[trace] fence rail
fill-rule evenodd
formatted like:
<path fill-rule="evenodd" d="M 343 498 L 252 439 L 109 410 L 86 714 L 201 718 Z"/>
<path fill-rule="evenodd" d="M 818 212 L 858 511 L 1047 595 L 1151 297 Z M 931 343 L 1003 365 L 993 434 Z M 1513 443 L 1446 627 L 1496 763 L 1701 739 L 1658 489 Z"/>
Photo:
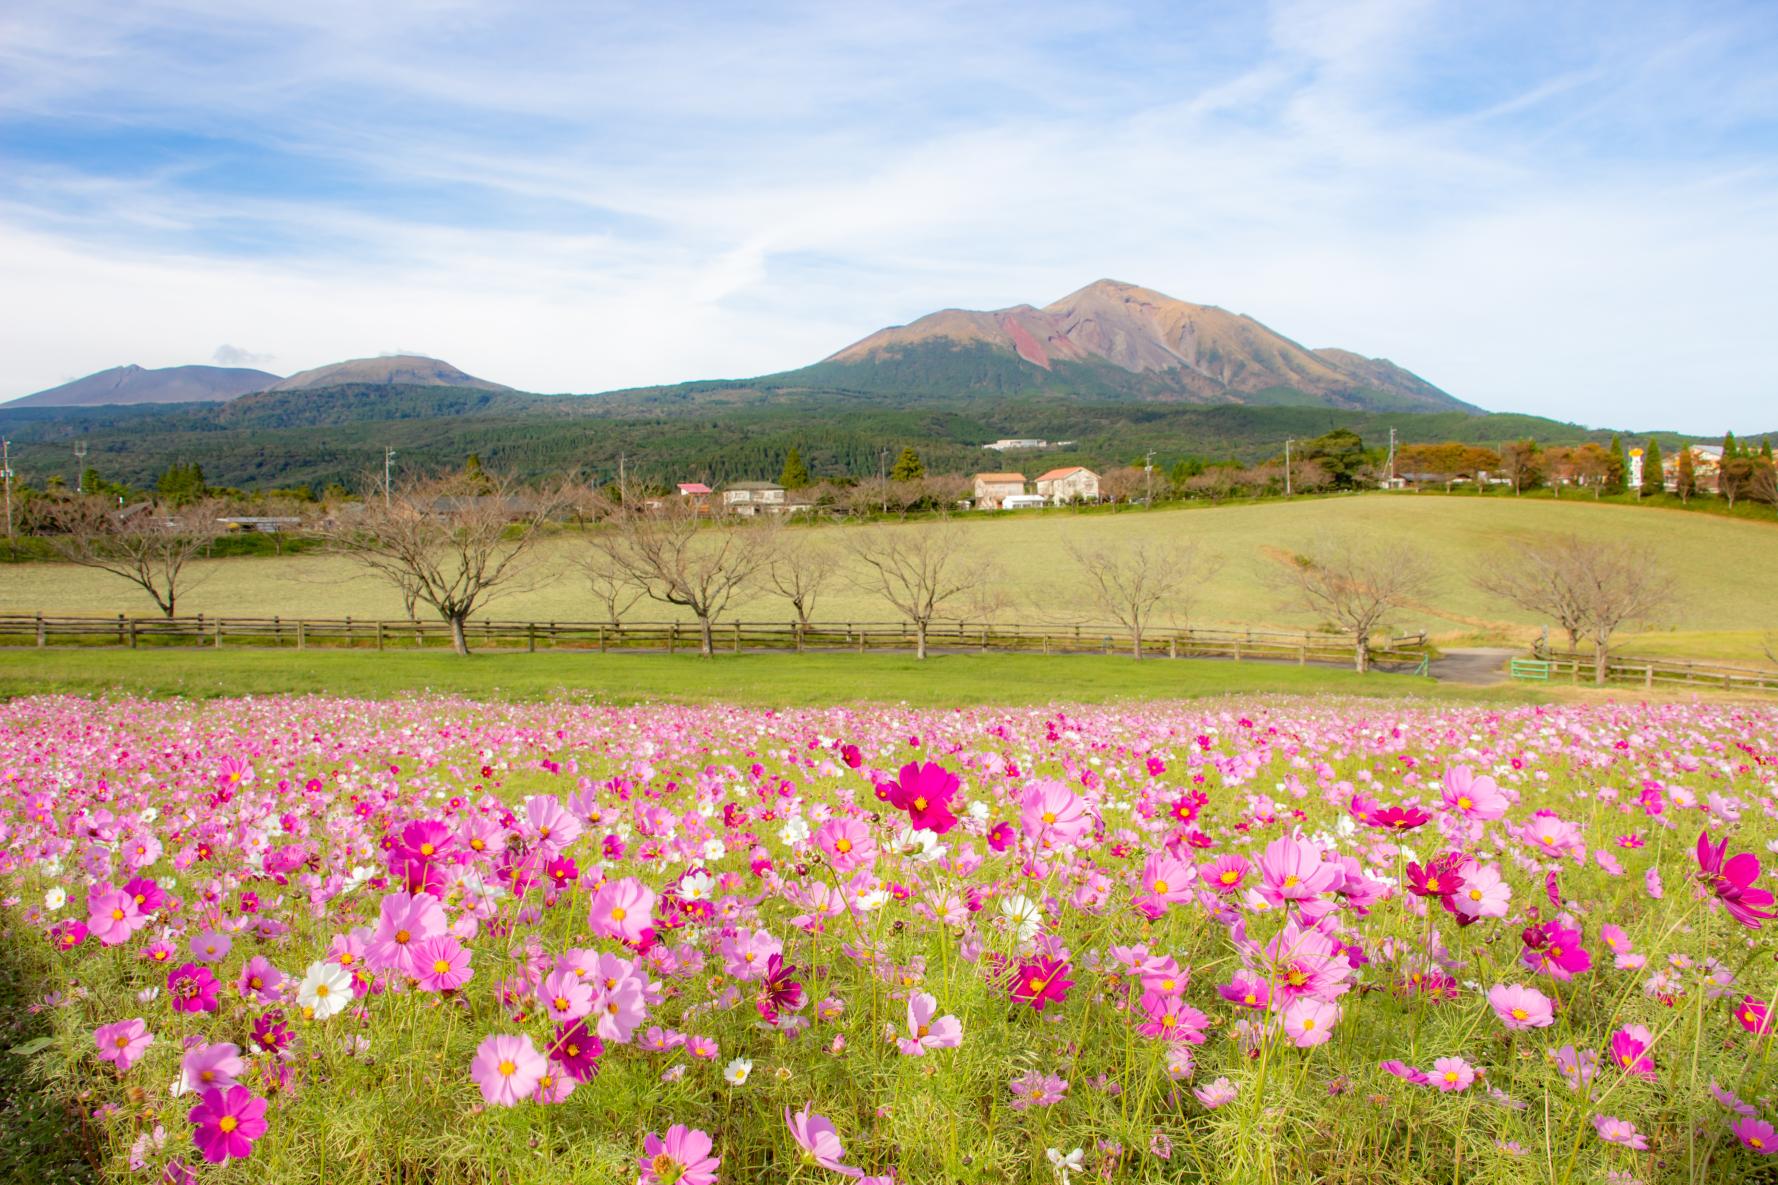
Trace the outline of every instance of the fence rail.
<path fill-rule="evenodd" d="M 436 620 L 372 620 L 352 618 L 82 616 L 38 614 L 0 614 L 0 647 L 125 647 L 437 649 L 452 645 L 450 624 Z M 509 621 L 472 618 L 463 629 L 472 648 L 505 650 L 660 651 L 697 650 L 701 634 L 696 622 Z M 1256 630 L 1167 628 L 1144 631 L 1141 650 L 1145 657 L 1212 657 L 1279 662 L 1350 665 L 1355 658 L 1352 639 L 1329 634 Z M 713 623 L 713 643 L 719 651 L 905 651 L 916 647 L 915 629 L 907 622 L 768 622 L 732 620 Z M 933 623 L 927 634 L 928 648 L 941 652 L 994 651 L 1051 654 L 1134 653 L 1133 637 L 1124 627 L 1093 624 L 1044 625 L 946 621 Z M 1371 647 L 1374 663 L 1424 667 L 1425 634 L 1391 635 Z"/>
<path fill-rule="evenodd" d="M 1615 655 L 1608 658 L 1606 682 L 1615 686 L 1640 686 L 1646 689 L 1665 687 L 1691 687 L 1730 690 L 1778 691 L 1778 670 L 1724 666 L 1680 660 Z M 1591 654 L 1549 653 L 1540 655 L 1535 661 L 1513 660 L 1512 671 L 1514 679 L 1534 678 L 1539 681 L 1590 684 L 1595 682 L 1595 660 Z M 1533 667 L 1543 667 L 1541 675 L 1520 672 Z"/>

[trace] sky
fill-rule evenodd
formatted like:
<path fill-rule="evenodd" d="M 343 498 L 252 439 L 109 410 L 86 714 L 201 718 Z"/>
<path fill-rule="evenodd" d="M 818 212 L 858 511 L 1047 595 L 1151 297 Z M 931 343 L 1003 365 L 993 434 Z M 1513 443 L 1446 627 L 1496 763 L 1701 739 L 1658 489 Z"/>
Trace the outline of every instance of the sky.
<path fill-rule="evenodd" d="M 1104 276 L 1250 315 L 1299 342 L 1390 358 L 1470 403 L 1603 425 L 1702 432 L 1778 429 L 1778 3 L 1370 0 L 1258 4 L 1116 3 L 527 3 L 516 0 L 55 0 L 0 0 L 0 400 L 123 363 L 250 365 L 284 374 L 350 357 L 422 352 L 523 390 L 575 392 L 789 370 L 937 308 L 1044 304 Z"/>

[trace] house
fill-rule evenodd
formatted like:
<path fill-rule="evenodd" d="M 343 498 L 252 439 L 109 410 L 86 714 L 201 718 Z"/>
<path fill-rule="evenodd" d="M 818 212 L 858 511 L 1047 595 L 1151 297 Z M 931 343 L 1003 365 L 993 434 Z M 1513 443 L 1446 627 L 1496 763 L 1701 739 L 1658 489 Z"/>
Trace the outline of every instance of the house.
<path fill-rule="evenodd" d="M 1038 449 L 1047 447 L 1047 442 L 1041 439 L 1023 438 L 1004 438 L 982 446 L 985 449 L 1000 451 Z"/>
<path fill-rule="evenodd" d="M 722 502 L 725 509 L 734 513 L 751 516 L 762 512 L 771 513 L 781 513 L 790 508 L 785 503 L 786 492 L 783 486 L 770 482 L 743 481 L 728 484 L 722 492 Z"/>
<path fill-rule="evenodd" d="M 1688 450 L 1692 457 L 1694 478 L 1701 489 L 1713 488 L 1720 471 L 1722 455 L 1722 447 L 1707 445 L 1691 445 Z M 1679 449 L 1662 457 L 1663 484 L 1666 489 L 1672 490 L 1677 488 L 1679 456 Z"/>
<path fill-rule="evenodd" d="M 682 482 L 677 485 L 678 493 L 682 496 L 707 496 L 713 492 L 709 486 L 700 482 Z"/>
<path fill-rule="evenodd" d="M 1075 501 L 1096 501 L 1099 496 L 1099 475 L 1082 466 L 1068 466 L 1051 470 L 1038 476 L 1035 482 L 1036 493 L 1057 504 Z"/>
<path fill-rule="evenodd" d="M 1024 495 L 1026 482 L 1022 473 L 979 473 L 974 476 L 973 500 L 976 507 L 983 510 L 1002 509 L 1005 498 Z"/>

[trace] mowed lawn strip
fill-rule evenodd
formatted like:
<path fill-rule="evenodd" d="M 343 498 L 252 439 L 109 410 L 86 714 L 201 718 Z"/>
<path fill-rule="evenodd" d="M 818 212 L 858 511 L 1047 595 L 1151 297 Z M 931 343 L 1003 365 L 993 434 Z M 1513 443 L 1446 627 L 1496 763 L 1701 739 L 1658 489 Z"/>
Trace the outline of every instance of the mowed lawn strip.
<path fill-rule="evenodd" d="M 605 702 L 715 702 L 784 707 L 870 702 L 936 706 L 1175 699 L 1230 694 L 1280 693 L 1532 701 L 1541 693 L 1522 687 L 1454 688 L 1413 676 L 1267 663 L 1084 656 L 942 655 L 920 662 L 909 656 L 839 654 L 687 655 L 556 653 L 471 655 L 352 651 L 32 650 L 0 651 L 0 698 L 56 693 L 194 697 L 314 693 L 371 698 L 428 692 L 517 700 L 577 699 Z"/>

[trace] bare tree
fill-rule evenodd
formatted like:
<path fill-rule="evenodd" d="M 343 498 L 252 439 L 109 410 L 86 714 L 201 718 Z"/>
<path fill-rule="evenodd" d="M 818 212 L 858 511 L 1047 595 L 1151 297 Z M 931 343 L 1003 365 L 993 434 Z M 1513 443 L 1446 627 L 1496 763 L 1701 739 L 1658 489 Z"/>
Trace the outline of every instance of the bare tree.
<path fill-rule="evenodd" d="M 1084 574 L 1089 592 L 1095 604 L 1125 627 L 1131 634 L 1132 658 L 1141 659 L 1145 631 L 1158 613 L 1172 607 L 1188 613 L 1190 598 L 1215 572 L 1220 565 L 1215 558 L 1201 554 L 1196 541 L 1177 544 L 1144 541 L 1127 546 L 1084 549 L 1067 543 L 1067 551 Z"/>
<path fill-rule="evenodd" d="M 1581 637 L 1588 627 L 1589 594 L 1574 557 L 1579 541 L 1573 536 L 1538 540 L 1492 562 L 1489 568 L 1475 577 L 1475 586 L 1527 611 L 1548 616 L 1567 635 L 1570 651 L 1577 651 Z"/>
<path fill-rule="evenodd" d="M 464 626 L 469 617 L 492 600 L 520 585 L 529 573 L 532 555 L 546 528 L 573 498 L 568 488 L 529 490 L 509 477 L 483 472 L 471 478 L 462 474 L 413 480 L 383 496 L 381 490 L 365 500 L 356 514 L 338 517 L 323 530 L 329 547 L 394 585 L 408 602 L 411 614 L 423 602 L 450 625 L 454 650 L 462 656 L 469 653 Z"/>
<path fill-rule="evenodd" d="M 77 496 L 53 501 L 43 499 L 50 546 L 62 561 L 106 572 L 133 583 L 149 594 L 165 618 L 175 616 L 179 596 L 201 582 L 203 576 L 188 568 L 223 531 L 221 503 L 208 499 L 177 508 L 143 503 L 119 509 L 106 497 Z"/>
<path fill-rule="evenodd" d="M 740 518 L 713 507 L 706 513 L 686 499 L 667 499 L 653 509 L 632 498 L 625 498 L 623 507 L 610 515 L 601 529 L 589 533 L 588 541 L 614 570 L 643 591 L 649 599 L 689 610 L 700 628 L 700 655 L 713 655 L 713 620 L 732 604 L 753 592 L 756 580 L 774 556 L 778 524 L 765 517 Z"/>
<path fill-rule="evenodd" d="M 1589 633 L 1594 644 L 1595 683 L 1604 685 L 1609 669 L 1609 646 L 1612 635 L 1627 622 L 1647 619 L 1672 603 L 1672 582 L 1656 559 L 1643 550 L 1619 541 L 1593 540 L 1571 535 L 1544 539 L 1527 546 L 1476 581 L 1480 587 L 1527 610 L 1552 616 L 1568 635 L 1571 649 L 1578 650 L 1580 635 Z"/>
<path fill-rule="evenodd" d="M 1419 549 L 1395 540 L 1365 540 L 1351 536 L 1332 536 L 1307 552 L 1289 557 L 1283 582 L 1303 607 L 1328 619 L 1354 638 L 1356 670 L 1362 673 L 1370 669 L 1371 637 L 1392 615 L 1430 591 L 1435 582 L 1434 571 Z"/>
<path fill-rule="evenodd" d="M 765 568 L 765 578 L 770 587 L 789 602 L 800 625 L 806 629 L 810 625 L 817 599 L 830 583 L 835 571 L 835 556 L 827 549 L 811 542 L 804 536 L 785 533 Z"/>
<path fill-rule="evenodd" d="M 645 594 L 645 589 L 638 583 L 602 549 L 596 548 L 579 560 L 579 565 L 587 580 L 589 589 L 602 608 L 607 622 L 614 627 L 621 625 L 622 618 Z"/>
<path fill-rule="evenodd" d="M 990 581 L 991 567 L 954 523 L 942 522 L 936 525 L 894 528 L 880 527 L 856 531 L 847 540 L 847 548 L 859 567 L 851 579 L 863 591 L 883 597 L 915 627 L 917 659 L 926 658 L 929 626 L 945 604 Z"/>
<path fill-rule="evenodd" d="M 1612 635 L 1625 623 L 1648 620 L 1673 603 L 1673 584 L 1658 561 L 1644 550 L 1620 541 L 1577 541 L 1576 558 L 1588 596 L 1589 625 L 1595 648 L 1595 683 L 1602 686 L 1606 683 L 1609 666 L 1609 646 Z"/>

